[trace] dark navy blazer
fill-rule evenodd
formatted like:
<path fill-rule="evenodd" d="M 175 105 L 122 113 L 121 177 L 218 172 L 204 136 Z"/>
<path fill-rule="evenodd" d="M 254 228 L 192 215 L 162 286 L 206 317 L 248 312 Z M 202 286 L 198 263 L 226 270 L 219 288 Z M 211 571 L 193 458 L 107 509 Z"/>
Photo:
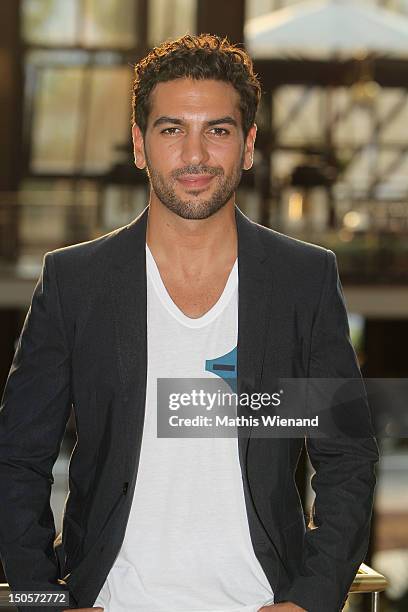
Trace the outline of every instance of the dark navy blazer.
<path fill-rule="evenodd" d="M 147 361 L 145 240 L 149 206 L 132 222 L 97 239 L 47 252 L 23 327 L 2 399 L 0 417 L 0 552 L 8 582 L 14 590 L 69 589 L 72 607 L 92 606 L 122 545 L 136 481 L 144 419 Z M 336 612 L 342 609 L 349 588 L 368 547 L 378 449 L 364 392 L 354 408 L 359 414 L 359 437 L 252 437 L 244 427 L 238 438 L 239 453 L 250 532 L 255 552 L 275 593 L 275 603 L 290 600 L 311 612 Z M 253 222 L 235 205 L 238 240 L 239 300 L 238 313 L 237 380 L 239 392 L 276 391 L 276 379 L 296 377 L 325 378 L 361 378 L 356 356 L 350 341 L 346 310 L 333 251 L 295 239 Z M 77 441 L 69 465 L 69 492 L 64 513 L 62 534 L 57 537 L 50 502 L 53 466 L 58 454 L 72 406 L 76 417 Z M 311 481 L 315 492 L 314 529 L 307 527 L 295 480 L 295 469 L 304 443 L 316 474 Z M 19 608 L 35 612 L 35 607 Z"/>

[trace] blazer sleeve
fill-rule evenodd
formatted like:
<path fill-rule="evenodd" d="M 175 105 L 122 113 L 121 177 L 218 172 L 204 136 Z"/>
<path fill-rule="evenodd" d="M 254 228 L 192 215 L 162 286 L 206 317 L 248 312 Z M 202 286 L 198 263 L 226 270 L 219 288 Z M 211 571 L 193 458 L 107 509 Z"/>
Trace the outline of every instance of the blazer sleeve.
<path fill-rule="evenodd" d="M 12 590 L 39 591 L 68 591 L 63 581 L 59 582 L 59 566 L 53 546 L 55 535 L 54 519 L 50 504 L 51 487 L 53 483 L 52 469 L 59 452 L 71 407 L 70 394 L 70 353 L 64 329 L 53 254 L 46 252 L 43 261 L 42 271 L 35 287 L 19 339 L 1 400 L 0 411 L 0 554 L 7 580 Z M 19 610 L 35 611 L 38 607 L 22 606 Z"/>
<path fill-rule="evenodd" d="M 346 425 L 347 435 L 306 438 L 307 452 L 315 472 L 311 482 L 315 495 L 313 520 L 315 528 L 306 530 L 300 571 L 284 599 L 298 604 L 309 612 L 336 612 L 342 609 L 350 587 L 360 565 L 364 560 L 368 548 L 374 492 L 376 480 L 375 465 L 379 458 L 378 446 L 374 434 L 369 406 L 356 355 L 350 339 L 348 320 L 344 297 L 339 277 L 335 254 L 327 249 L 326 256 L 326 272 L 318 310 L 313 327 L 309 368 L 309 378 L 332 378 L 359 379 L 361 392 L 351 406 L 353 417 L 351 421 L 357 424 L 356 432 L 350 431 L 350 420 Z M 338 423 L 342 417 L 337 413 L 335 419 Z M 347 408 L 347 419 L 350 415 L 350 404 Z M 335 410 L 342 409 L 341 401 Z"/>

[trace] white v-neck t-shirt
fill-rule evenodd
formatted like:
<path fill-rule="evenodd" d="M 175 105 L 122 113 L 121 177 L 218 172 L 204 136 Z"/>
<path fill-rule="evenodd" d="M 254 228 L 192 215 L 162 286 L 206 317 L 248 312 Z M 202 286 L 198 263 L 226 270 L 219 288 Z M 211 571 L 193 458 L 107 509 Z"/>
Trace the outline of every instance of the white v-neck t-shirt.
<path fill-rule="evenodd" d="M 238 323 L 238 264 L 236 260 L 220 298 L 212 308 L 199 318 L 190 318 L 179 309 L 168 293 L 150 249 L 146 243 L 148 361 L 145 417 L 139 466 L 131 509 L 122 546 L 94 605 L 104 606 L 105 612 L 257 612 L 262 606 L 274 603 L 273 591 L 254 552 L 249 530 L 239 458 L 237 437 L 221 438 L 157 438 L 157 378 L 213 378 L 221 375 L 211 370 L 213 362 L 228 361 L 230 370 L 236 366 Z"/>

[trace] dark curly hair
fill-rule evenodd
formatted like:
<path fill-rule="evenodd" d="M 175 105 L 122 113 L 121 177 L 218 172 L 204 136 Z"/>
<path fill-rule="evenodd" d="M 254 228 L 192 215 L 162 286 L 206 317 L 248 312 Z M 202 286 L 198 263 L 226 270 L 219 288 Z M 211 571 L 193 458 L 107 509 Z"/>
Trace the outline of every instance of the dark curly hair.
<path fill-rule="evenodd" d="M 150 94 L 156 83 L 170 81 L 178 78 L 213 79 L 231 83 L 239 94 L 243 130 L 245 139 L 254 122 L 261 95 L 261 85 L 253 69 L 253 63 L 246 51 L 230 43 L 227 37 L 221 38 L 215 35 L 206 33 L 195 36 L 185 35 L 173 40 L 163 42 L 160 46 L 154 48 L 134 66 L 135 76 L 133 84 L 132 109 L 132 124 L 137 123 L 144 137 L 146 132 L 148 116 L 150 111 Z"/>

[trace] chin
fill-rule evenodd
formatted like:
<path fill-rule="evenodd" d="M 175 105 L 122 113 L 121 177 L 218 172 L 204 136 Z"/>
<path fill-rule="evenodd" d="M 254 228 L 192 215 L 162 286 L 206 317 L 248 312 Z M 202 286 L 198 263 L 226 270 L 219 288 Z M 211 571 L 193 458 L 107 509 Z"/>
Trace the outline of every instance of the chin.
<path fill-rule="evenodd" d="M 178 211 L 175 213 L 182 218 L 187 219 L 193 220 L 197 220 L 204 219 L 210 217 L 213 213 L 212 211 L 208 211 L 206 210 L 202 211 L 190 210 L 184 210 L 182 211 Z"/>

